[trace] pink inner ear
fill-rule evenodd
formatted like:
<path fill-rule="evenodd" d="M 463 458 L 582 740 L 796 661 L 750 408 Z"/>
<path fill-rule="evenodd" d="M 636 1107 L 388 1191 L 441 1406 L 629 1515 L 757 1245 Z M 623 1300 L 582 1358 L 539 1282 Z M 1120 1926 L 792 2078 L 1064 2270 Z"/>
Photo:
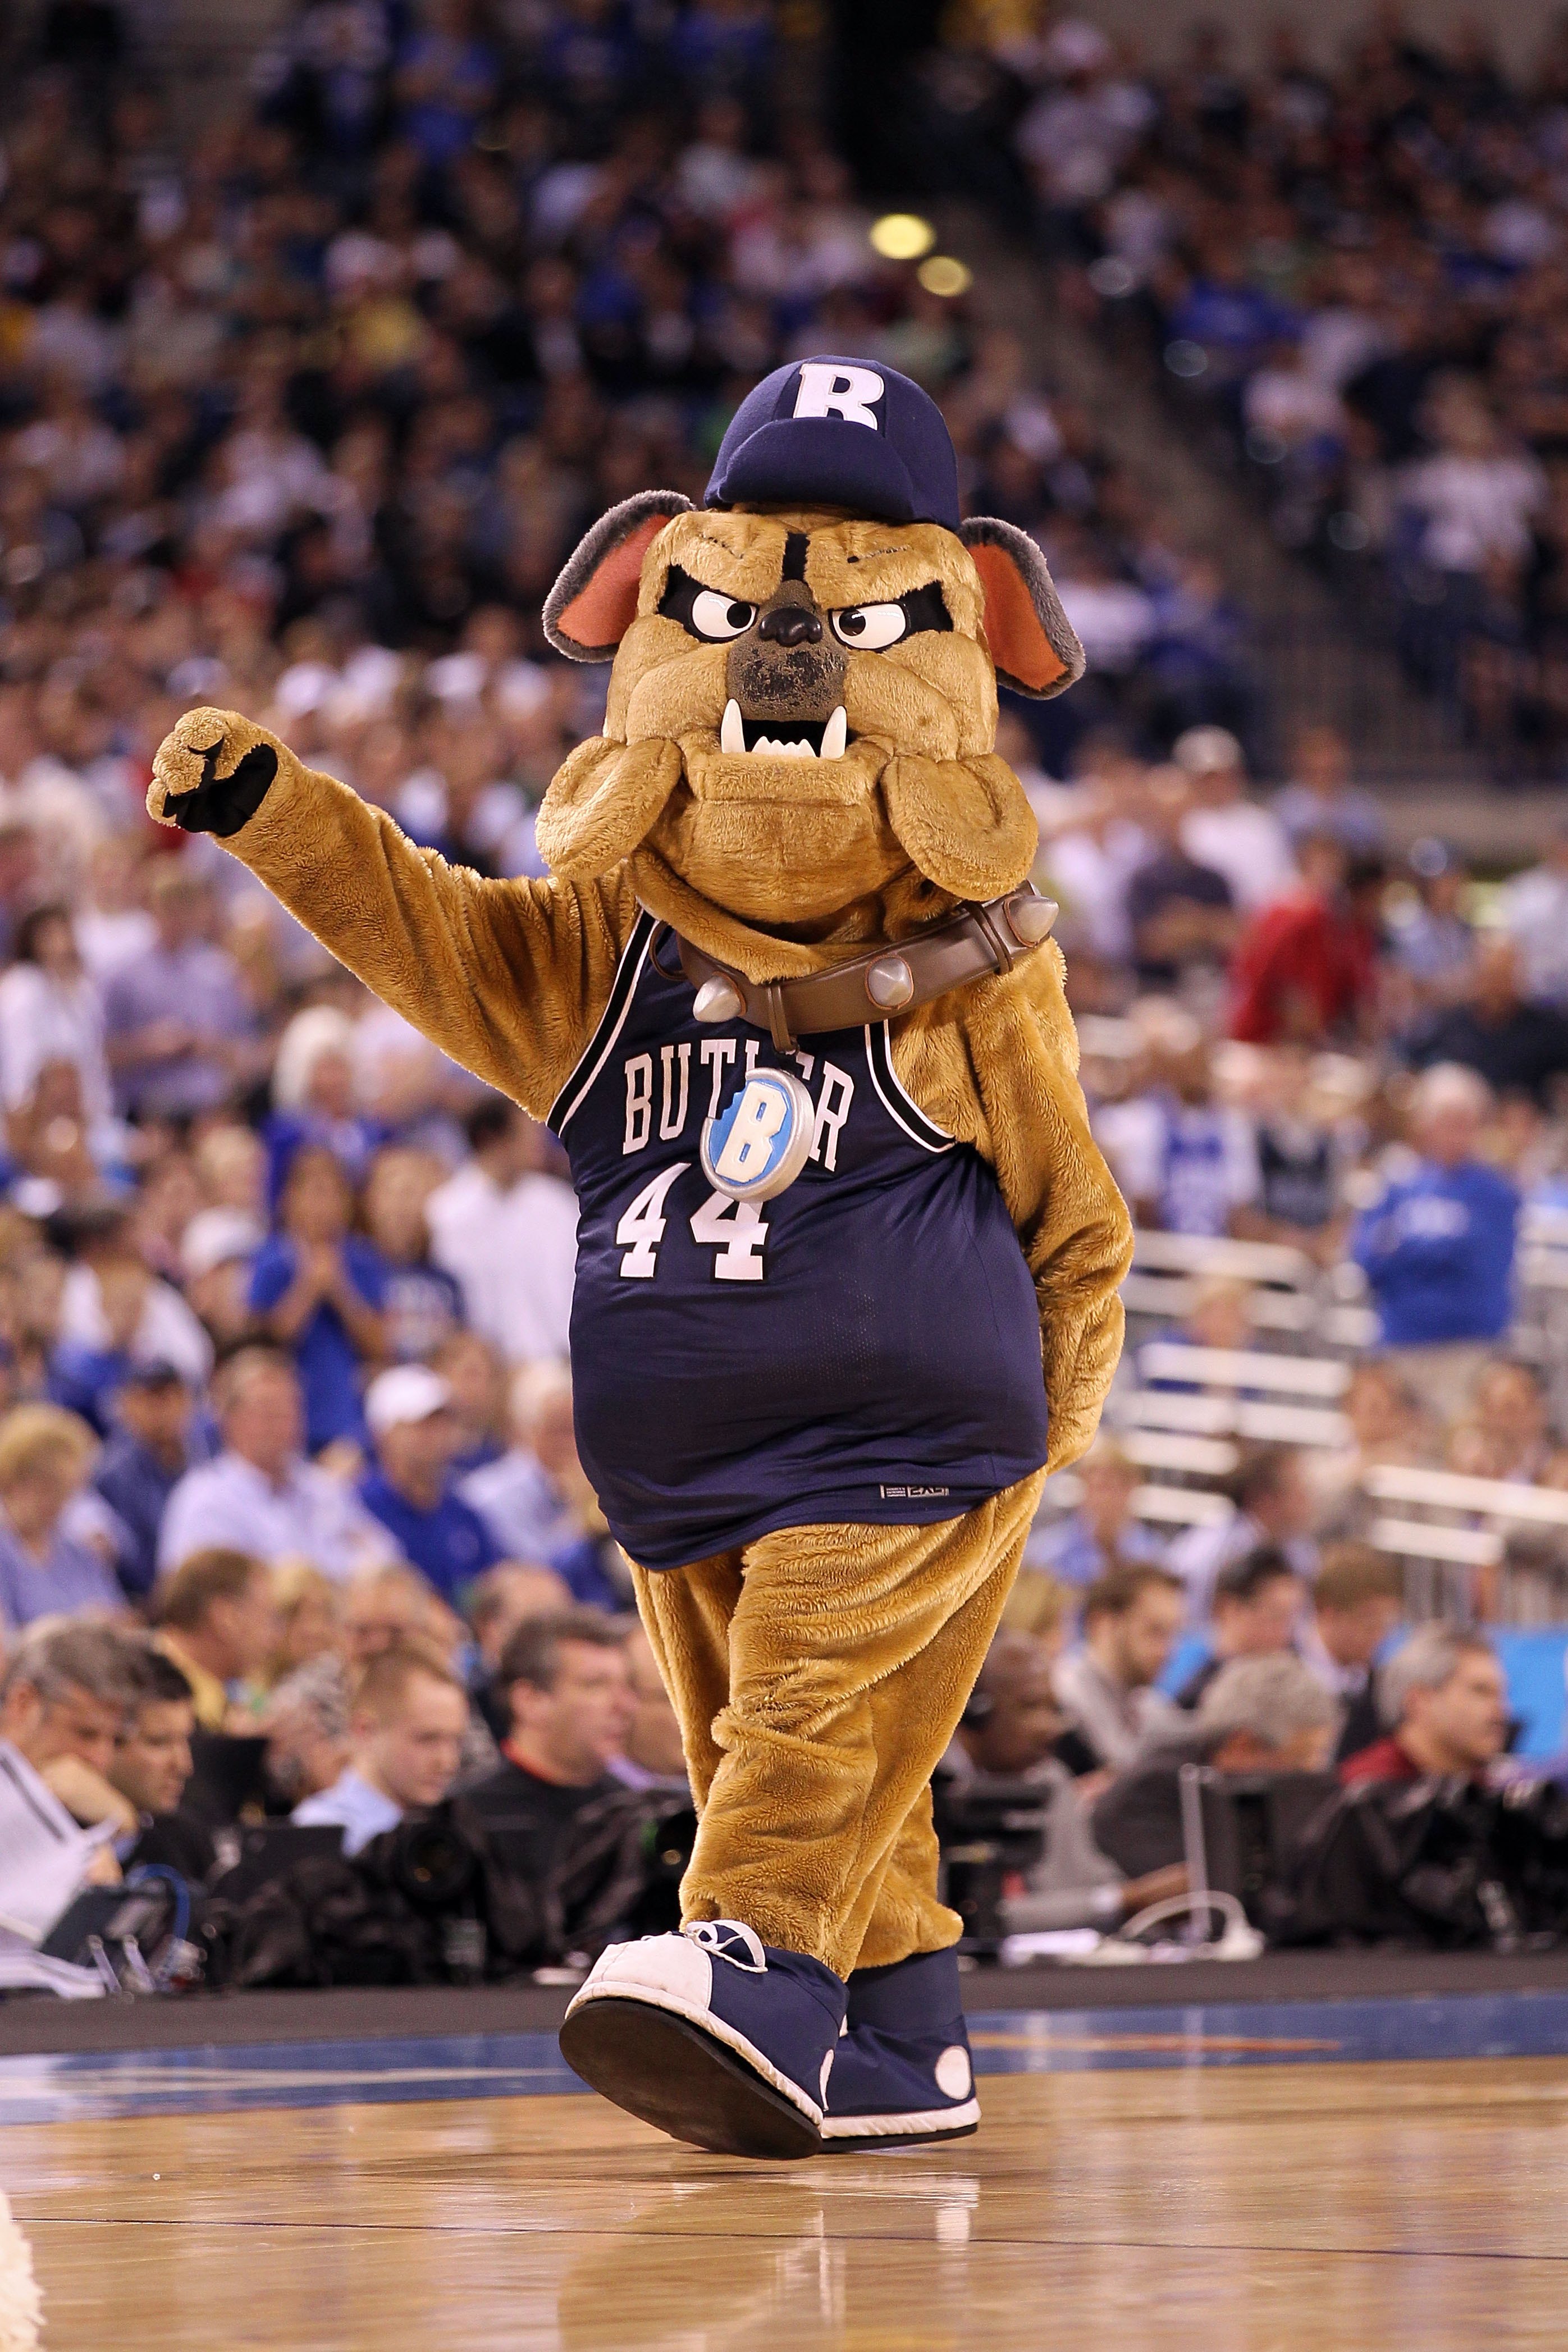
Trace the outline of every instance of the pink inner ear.
<path fill-rule="evenodd" d="M 589 649 L 619 644 L 636 614 L 643 560 L 651 542 L 664 527 L 670 517 L 655 513 L 645 518 L 603 558 L 585 586 L 559 615 L 555 626 L 574 644 Z"/>
<path fill-rule="evenodd" d="M 985 597 L 985 628 L 992 658 L 997 667 L 1034 691 L 1040 691 L 1066 673 L 1066 666 L 1051 646 L 1037 614 L 1026 583 L 1003 547 L 982 542 L 968 550 L 980 577 Z"/>

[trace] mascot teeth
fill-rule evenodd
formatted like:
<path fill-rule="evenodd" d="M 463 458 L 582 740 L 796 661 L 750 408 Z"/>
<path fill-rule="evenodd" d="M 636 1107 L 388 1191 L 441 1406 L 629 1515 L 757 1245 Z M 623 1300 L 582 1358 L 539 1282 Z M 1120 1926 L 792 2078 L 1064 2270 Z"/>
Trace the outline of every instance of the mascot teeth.
<path fill-rule="evenodd" d="M 726 754 L 749 753 L 776 757 L 838 760 L 843 756 L 848 741 L 846 711 L 842 704 L 836 707 L 825 722 L 800 722 L 800 731 L 786 737 L 771 737 L 759 731 L 767 721 L 745 719 L 735 698 L 727 701 L 719 731 L 719 748 Z"/>

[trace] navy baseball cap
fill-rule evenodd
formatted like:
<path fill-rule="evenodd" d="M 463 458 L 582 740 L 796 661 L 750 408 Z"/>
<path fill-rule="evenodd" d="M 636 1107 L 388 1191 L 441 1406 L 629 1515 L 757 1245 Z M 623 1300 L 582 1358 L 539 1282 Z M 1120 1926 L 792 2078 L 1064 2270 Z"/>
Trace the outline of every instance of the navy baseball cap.
<path fill-rule="evenodd" d="M 935 402 L 912 380 L 890 368 L 856 359 L 826 354 L 787 364 L 770 373 L 742 402 L 723 437 L 704 502 L 709 507 L 763 503 L 837 505 L 891 522 L 929 521 L 956 532 L 960 521 L 956 454 L 944 419 Z"/>

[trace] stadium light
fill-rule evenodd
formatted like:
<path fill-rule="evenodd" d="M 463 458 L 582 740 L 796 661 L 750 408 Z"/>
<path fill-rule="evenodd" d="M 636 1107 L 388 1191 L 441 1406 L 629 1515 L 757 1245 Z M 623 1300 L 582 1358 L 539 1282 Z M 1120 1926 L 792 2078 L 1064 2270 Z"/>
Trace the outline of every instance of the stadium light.
<path fill-rule="evenodd" d="M 932 225 L 922 217 L 912 214 L 894 213 L 883 216 L 873 223 L 869 232 L 870 241 L 878 254 L 890 260 L 904 261 L 915 260 L 929 253 L 936 241 L 936 232 Z"/>
<path fill-rule="evenodd" d="M 955 298 L 966 292 L 973 283 L 973 273 L 963 262 L 951 256 L 935 255 L 921 263 L 916 274 L 919 284 L 929 293 L 942 298 Z"/>

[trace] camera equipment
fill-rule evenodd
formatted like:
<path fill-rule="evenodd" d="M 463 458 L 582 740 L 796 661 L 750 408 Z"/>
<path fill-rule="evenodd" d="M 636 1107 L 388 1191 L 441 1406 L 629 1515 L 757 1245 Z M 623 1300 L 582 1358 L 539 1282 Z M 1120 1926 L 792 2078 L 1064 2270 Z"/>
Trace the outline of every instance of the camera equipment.
<path fill-rule="evenodd" d="M 1019 1890 L 1025 1874 L 1044 1853 L 1051 1792 L 1016 1778 L 981 1775 L 958 1782 L 939 1774 L 933 1783 L 936 1826 L 941 1852 L 940 1897 L 965 1921 L 958 1949 L 984 1958 L 996 1958 L 1009 1929 L 1003 1915 L 1003 1896 Z"/>

